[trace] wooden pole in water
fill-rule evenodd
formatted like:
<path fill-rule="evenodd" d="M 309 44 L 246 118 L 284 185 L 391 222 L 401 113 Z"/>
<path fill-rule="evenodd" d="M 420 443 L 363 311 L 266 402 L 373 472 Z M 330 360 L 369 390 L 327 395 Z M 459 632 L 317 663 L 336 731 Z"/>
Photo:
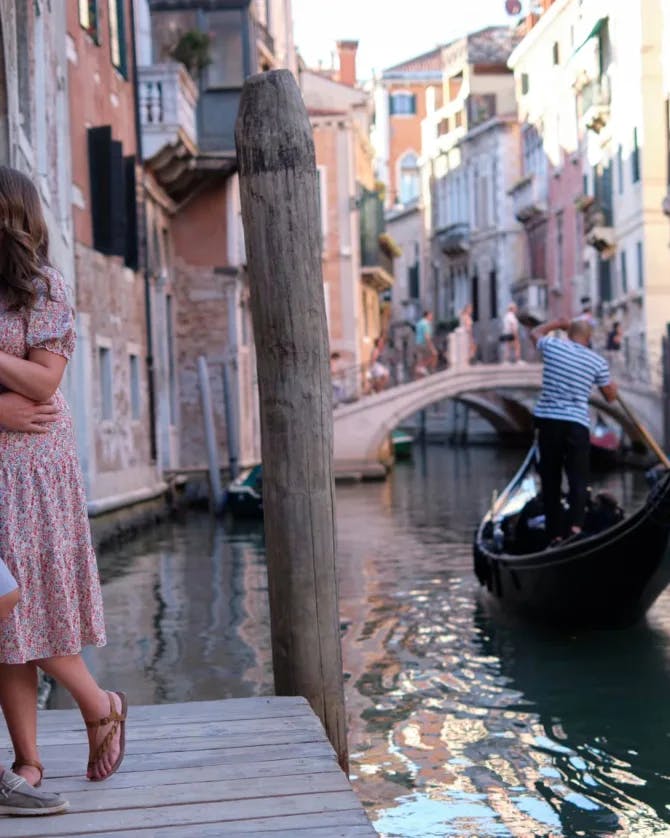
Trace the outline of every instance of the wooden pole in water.
<path fill-rule="evenodd" d="M 296 81 L 288 70 L 278 70 L 250 77 L 243 87 L 236 129 L 241 200 L 250 284 L 250 303 L 256 344 L 262 439 L 263 496 L 275 687 L 278 695 L 304 695 L 322 721 L 344 771 L 348 765 L 335 553 L 332 399 L 327 328 L 321 266 L 320 211 L 312 130 Z"/>
<path fill-rule="evenodd" d="M 200 391 L 208 465 L 210 488 L 210 508 L 216 514 L 220 513 L 223 503 L 223 495 L 217 442 L 216 438 L 208 366 L 205 356 L 198 356 L 198 376 Z"/>

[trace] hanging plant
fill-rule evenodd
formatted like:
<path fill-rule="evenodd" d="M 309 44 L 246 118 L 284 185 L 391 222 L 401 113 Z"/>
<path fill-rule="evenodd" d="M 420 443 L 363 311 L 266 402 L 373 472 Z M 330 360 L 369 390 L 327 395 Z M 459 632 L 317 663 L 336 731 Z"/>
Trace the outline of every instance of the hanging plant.
<path fill-rule="evenodd" d="M 195 30 L 189 30 L 180 36 L 178 41 L 170 51 L 171 57 L 184 65 L 191 75 L 196 76 L 211 63 L 211 35 Z"/>

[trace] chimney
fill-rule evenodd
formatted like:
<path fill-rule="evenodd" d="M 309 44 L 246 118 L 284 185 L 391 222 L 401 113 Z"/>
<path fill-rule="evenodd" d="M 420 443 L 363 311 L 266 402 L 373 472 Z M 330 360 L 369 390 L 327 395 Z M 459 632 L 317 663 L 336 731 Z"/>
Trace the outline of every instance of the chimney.
<path fill-rule="evenodd" d="M 357 81 L 356 66 L 356 58 L 358 46 L 358 41 L 350 40 L 345 41 L 338 41 L 337 46 L 339 58 L 339 71 L 337 75 L 337 81 L 348 86 L 355 86 Z"/>

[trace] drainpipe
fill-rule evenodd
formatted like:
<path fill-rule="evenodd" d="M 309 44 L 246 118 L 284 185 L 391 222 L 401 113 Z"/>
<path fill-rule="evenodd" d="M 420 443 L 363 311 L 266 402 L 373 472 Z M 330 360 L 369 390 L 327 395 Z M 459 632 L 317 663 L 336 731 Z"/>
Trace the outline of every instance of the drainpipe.
<path fill-rule="evenodd" d="M 146 203 L 146 191 L 144 183 L 141 124 L 139 101 L 139 87 L 136 34 L 135 0 L 130 1 L 130 19 L 134 97 L 134 111 L 136 139 L 136 158 L 142 172 L 142 208 L 138 215 L 138 260 L 142 268 L 144 282 L 145 304 L 145 325 L 147 336 L 147 356 L 146 360 L 150 433 L 150 458 L 157 463 L 156 401 L 155 396 L 155 371 L 154 367 L 151 280 L 148 264 Z"/>

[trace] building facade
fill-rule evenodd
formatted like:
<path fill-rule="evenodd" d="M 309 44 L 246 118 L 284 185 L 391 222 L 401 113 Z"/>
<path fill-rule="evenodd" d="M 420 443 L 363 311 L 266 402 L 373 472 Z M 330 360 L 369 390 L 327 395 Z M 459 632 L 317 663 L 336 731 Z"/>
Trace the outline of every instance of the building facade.
<path fill-rule="evenodd" d="M 195 2 L 191 0 L 149 0 L 148 44 L 144 51 L 150 63 L 141 68 L 145 101 L 143 132 L 145 139 L 145 167 L 149 180 L 162 195 L 159 216 L 167 226 L 166 245 L 154 249 L 162 255 L 154 263 L 163 272 L 160 311 L 172 310 L 162 334 L 173 328 L 174 360 L 169 359 L 169 341 L 163 352 L 163 415 L 178 414 L 179 426 L 175 456 L 181 470 L 202 470 L 207 460 L 197 359 L 207 360 L 220 462 L 233 468 L 260 460 L 260 440 L 255 355 L 249 307 L 249 292 L 234 144 L 234 129 L 243 82 L 254 72 L 280 67 L 296 68 L 290 0 Z M 156 105 L 152 98 L 173 91 L 169 99 Z M 162 116 L 159 126 L 154 122 L 154 111 Z"/>
<path fill-rule="evenodd" d="M 338 355 L 343 387 L 351 397 L 366 386 L 365 369 L 369 364 L 376 339 L 386 332 L 384 299 L 389 297 L 393 284 L 393 256 L 398 251 L 385 233 L 383 197 L 376 184 L 374 173 L 374 152 L 369 140 L 372 109 L 369 94 L 357 85 L 355 61 L 357 42 L 338 42 L 339 71 L 334 73 L 302 68 L 300 74 L 301 88 L 314 133 L 316 161 L 319 174 L 323 250 L 322 257 L 325 298 L 331 348 Z"/>
<path fill-rule="evenodd" d="M 477 32 L 444 47 L 442 51 L 442 103 L 438 108 L 438 100 L 429 103 L 428 114 L 422 125 L 422 173 L 424 218 L 429 262 L 425 267 L 431 278 L 429 298 L 438 322 L 451 329 L 466 305 L 471 304 L 479 356 L 488 360 L 497 356 L 500 319 L 522 272 L 522 244 L 519 225 L 513 214 L 513 204 L 509 193 L 519 178 L 519 141 L 513 78 L 507 66 L 513 43 L 513 31 L 503 27 L 494 27 Z"/>
<path fill-rule="evenodd" d="M 79 353 L 75 366 L 77 397 L 76 423 L 91 515 L 96 515 L 133 501 L 150 500 L 165 489 L 156 459 L 154 429 L 152 425 L 152 388 L 150 376 L 145 277 L 141 268 L 139 222 L 143 213 L 135 91 L 134 10 L 130 0 L 105 3 L 67 3 L 67 51 L 69 71 L 69 116 L 71 128 L 72 208 L 76 269 L 76 300 Z"/>
<path fill-rule="evenodd" d="M 667 129 L 662 109 L 663 93 L 663 12 L 661 0 L 614 4 L 594 0 L 587 4 L 571 0 L 547 1 L 543 15 L 530 21 L 529 29 L 512 57 L 525 136 L 524 163 L 531 162 L 530 182 L 520 185 L 517 196 L 531 244 L 531 252 L 545 269 L 550 309 L 557 313 L 576 314 L 581 299 L 590 298 L 600 325 L 597 342 L 604 346 L 606 333 L 616 320 L 623 326 L 623 367 L 637 379 L 659 381 L 661 340 L 670 307 L 670 286 L 665 278 L 667 232 L 661 210 L 665 189 L 663 173 L 667 167 Z M 549 85 L 557 95 L 546 97 Z"/>

